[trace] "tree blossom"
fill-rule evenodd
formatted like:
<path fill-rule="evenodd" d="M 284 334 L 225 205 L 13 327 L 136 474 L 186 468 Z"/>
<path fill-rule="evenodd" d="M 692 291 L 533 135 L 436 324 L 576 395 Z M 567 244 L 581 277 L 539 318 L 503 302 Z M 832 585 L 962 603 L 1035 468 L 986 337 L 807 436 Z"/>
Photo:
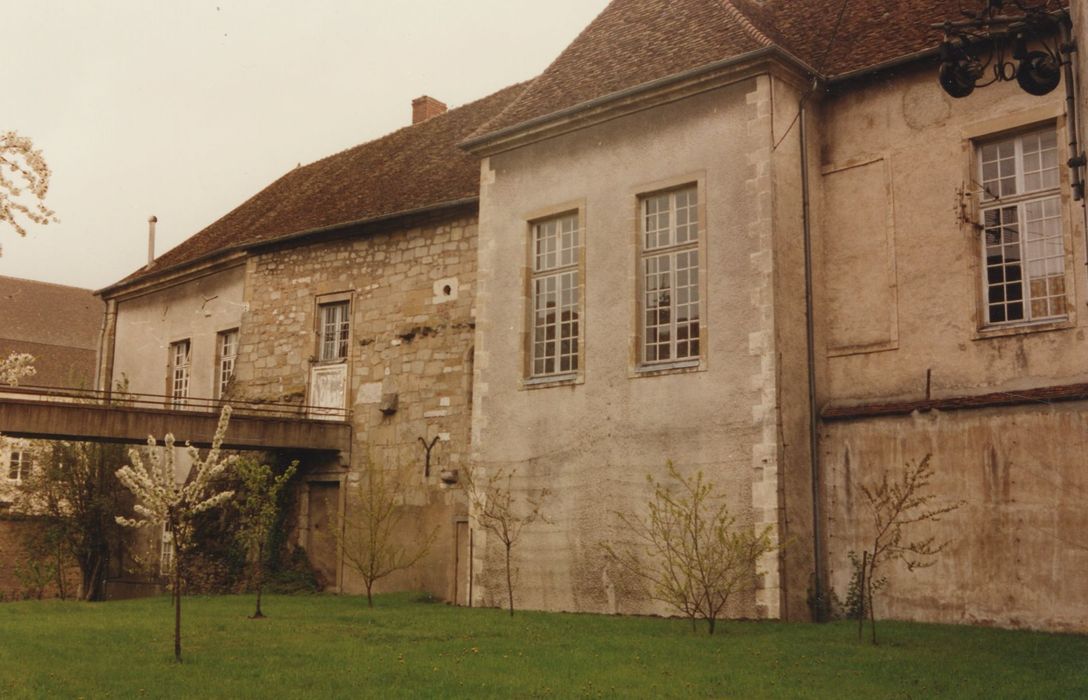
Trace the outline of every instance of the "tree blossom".
<path fill-rule="evenodd" d="M 54 212 L 43 204 L 48 191 L 51 171 L 40 150 L 35 150 L 30 138 L 21 136 L 13 131 L 0 133 L 0 223 L 9 223 L 20 237 L 25 236 L 27 231 L 17 217 L 24 217 L 32 223 L 43 225 L 57 221 Z"/>
<path fill-rule="evenodd" d="M 213 481 L 235 463 L 236 456 L 220 458 L 220 450 L 229 423 L 231 408 L 224 405 L 208 455 L 202 460 L 196 447 L 186 444 L 192 462 L 192 468 L 188 480 L 179 484 L 175 472 L 174 448 L 176 440 L 172 434 L 167 434 L 164 439 L 165 449 L 160 452 L 154 437 L 149 436 L 146 461 L 137 449 L 130 450 L 131 465 L 126 465 L 117 471 L 118 480 L 138 499 L 133 509 L 138 517 L 132 518 L 117 516 L 116 521 L 123 526 L 136 528 L 148 525 L 162 525 L 172 534 L 175 551 L 173 562 L 173 594 L 175 606 L 175 659 L 181 662 L 180 627 L 180 601 L 182 573 L 192 545 L 193 521 L 198 514 L 219 506 L 233 497 L 234 491 L 226 490 L 215 493 Z"/>

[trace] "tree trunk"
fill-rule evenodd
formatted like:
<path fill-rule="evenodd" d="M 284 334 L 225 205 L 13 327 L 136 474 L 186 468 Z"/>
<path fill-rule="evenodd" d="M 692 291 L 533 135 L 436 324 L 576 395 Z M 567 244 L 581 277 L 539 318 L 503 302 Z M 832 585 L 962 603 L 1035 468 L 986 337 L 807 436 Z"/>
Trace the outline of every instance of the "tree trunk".
<path fill-rule="evenodd" d="M 509 613 L 511 617 L 514 615 L 514 603 L 511 568 L 511 542 L 505 543 L 506 551 L 506 579 L 508 592 L 509 606 Z"/>
<path fill-rule="evenodd" d="M 265 618 L 261 608 L 263 577 L 263 552 L 264 546 L 262 542 L 258 547 L 256 565 L 256 586 L 257 590 L 256 605 L 256 609 L 252 618 L 255 619 Z"/>
<path fill-rule="evenodd" d="M 180 561 L 175 552 L 175 568 L 173 585 L 174 591 L 175 615 L 174 645 L 175 659 L 179 664 L 182 660 L 181 653 L 181 585 Z"/>
<path fill-rule="evenodd" d="M 873 595 L 870 591 L 869 600 L 869 608 L 870 620 L 872 635 L 872 644 L 877 645 L 877 637 L 875 615 L 875 611 L 873 603 Z"/>
<path fill-rule="evenodd" d="M 863 629 L 866 616 L 866 603 L 867 589 L 866 585 L 867 577 L 867 573 L 868 551 L 863 552 L 862 564 L 859 575 L 858 587 L 859 595 L 858 628 L 858 641 L 861 642 L 863 638 Z"/>
<path fill-rule="evenodd" d="M 369 608 L 373 608 L 372 593 L 373 580 L 368 580 L 366 583 L 366 587 L 368 606 Z"/>
<path fill-rule="evenodd" d="M 707 615 L 707 621 L 709 629 L 709 635 L 713 635 L 715 631 L 716 618 L 713 614 Z"/>

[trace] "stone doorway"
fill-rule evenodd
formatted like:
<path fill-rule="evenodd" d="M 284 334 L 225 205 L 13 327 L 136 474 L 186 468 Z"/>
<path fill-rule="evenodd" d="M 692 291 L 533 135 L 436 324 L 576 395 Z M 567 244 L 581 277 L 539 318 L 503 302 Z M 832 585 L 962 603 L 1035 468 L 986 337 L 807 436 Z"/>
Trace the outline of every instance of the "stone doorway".
<path fill-rule="evenodd" d="M 339 587 L 338 572 L 338 550 L 335 529 L 338 525 L 340 490 L 340 482 L 309 482 L 308 487 L 307 505 L 308 519 L 308 529 L 306 549 L 310 561 L 326 588 L 335 588 Z"/>

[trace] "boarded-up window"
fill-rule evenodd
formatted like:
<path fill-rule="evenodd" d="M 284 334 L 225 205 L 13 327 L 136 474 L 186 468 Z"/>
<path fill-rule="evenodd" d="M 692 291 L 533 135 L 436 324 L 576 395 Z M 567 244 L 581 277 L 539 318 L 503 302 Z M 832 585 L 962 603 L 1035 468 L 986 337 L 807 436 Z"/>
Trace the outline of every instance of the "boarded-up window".
<path fill-rule="evenodd" d="M 893 349 L 898 343 L 897 293 L 892 202 L 886 160 L 878 159 L 870 162 L 825 172 L 825 190 L 823 240 L 823 271 L 827 325 L 827 346 L 829 355 L 839 355 Z"/>

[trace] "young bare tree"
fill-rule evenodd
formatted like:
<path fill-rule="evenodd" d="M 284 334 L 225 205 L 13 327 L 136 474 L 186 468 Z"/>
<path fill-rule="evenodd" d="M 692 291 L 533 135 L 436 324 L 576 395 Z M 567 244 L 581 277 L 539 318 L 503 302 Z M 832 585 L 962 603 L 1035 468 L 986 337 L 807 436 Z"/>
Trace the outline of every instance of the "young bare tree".
<path fill-rule="evenodd" d="M 279 494 L 298 469 L 298 461 L 293 462 L 278 476 L 274 474 L 272 468 L 251 457 L 243 457 L 236 461 L 235 469 L 242 486 L 242 494 L 233 502 L 239 514 L 239 525 L 237 536 L 253 563 L 253 578 L 256 588 L 256 609 L 252 619 L 265 618 L 261 608 L 264 568 L 266 549 L 271 531 L 279 511 Z"/>
<path fill-rule="evenodd" d="M 872 525 L 867 547 L 863 554 L 859 576 L 862 591 L 859 632 L 868 610 L 873 644 L 877 643 L 875 612 L 873 602 L 874 594 L 886 585 L 887 579 L 880 574 L 885 565 L 897 561 L 902 561 L 910 571 L 931 566 L 935 563 L 935 558 L 951 541 L 938 542 L 935 536 L 910 539 L 907 531 L 917 523 L 937 523 L 942 516 L 959 508 L 963 501 L 941 506 L 935 503 L 937 496 L 929 490 L 934 472 L 930 465 L 931 455 L 927 454 L 923 459 L 914 462 L 908 461 L 900 472 L 892 478 L 886 470 L 875 484 L 861 484 L 859 488 L 866 501 Z"/>
<path fill-rule="evenodd" d="M 26 236 L 26 230 L 19 218 L 24 218 L 35 224 L 43 225 L 57 221 L 53 211 L 43 204 L 48 191 L 51 171 L 40 150 L 35 150 L 31 139 L 9 131 L 0 133 L 0 223 L 8 223 L 20 237 Z"/>
<path fill-rule="evenodd" d="M 193 519 L 200 513 L 219 506 L 234 496 L 234 492 L 229 490 L 214 492 L 213 481 L 236 462 L 236 457 L 220 458 L 220 450 L 229 423 L 231 407 L 223 406 L 211 449 L 203 459 L 195 447 L 187 446 L 192 465 L 188 480 L 183 483 L 177 481 L 174 460 L 175 437 L 168 433 L 164 439 L 164 448 L 160 455 L 155 438 L 149 436 L 146 462 L 137 449 L 130 450 L 131 465 L 124 466 L 115 473 L 120 482 L 136 496 L 136 518 L 116 517 L 117 522 L 125 527 L 163 526 L 172 534 L 175 551 L 173 559 L 172 590 L 175 613 L 174 648 L 176 661 L 181 662 L 181 582 L 186 563 L 192 552 Z"/>
<path fill-rule="evenodd" d="M 342 517 L 343 530 L 333 529 L 344 558 L 344 562 L 362 577 L 366 590 L 369 607 L 373 607 L 372 593 L 375 583 L 395 572 L 411 567 L 426 555 L 437 536 L 437 527 L 411 546 L 405 546 L 397 543 L 396 537 L 405 512 L 403 506 L 398 504 L 401 489 L 398 480 L 387 473 L 387 469 L 368 458 L 362 484 L 348 494 L 345 512 Z"/>
<path fill-rule="evenodd" d="M 730 513 L 723 494 L 717 492 L 713 484 L 705 481 L 701 471 L 686 479 L 670 461 L 667 465 L 670 478 L 677 488 L 646 477 L 654 492 L 645 517 L 622 513 L 615 513 L 635 543 L 622 548 L 607 542 L 602 545 L 607 558 L 642 581 L 649 597 L 672 607 L 692 621 L 693 629 L 698 619 L 707 621 L 709 634 L 715 633 L 716 621 L 735 592 L 755 587 L 759 560 L 774 549 L 770 527 L 757 530 L 737 526 L 736 517 Z"/>
<path fill-rule="evenodd" d="M 516 471 L 502 468 L 484 470 L 475 466 L 465 472 L 464 481 L 470 507 L 470 516 L 480 528 L 498 538 L 504 547 L 505 561 L 505 577 L 510 616 L 514 614 L 514 571 L 512 563 L 513 549 L 526 527 L 536 522 L 550 522 L 541 508 L 551 492 L 546 488 L 526 490 L 521 499 L 515 498 L 512 482 Z"/>

